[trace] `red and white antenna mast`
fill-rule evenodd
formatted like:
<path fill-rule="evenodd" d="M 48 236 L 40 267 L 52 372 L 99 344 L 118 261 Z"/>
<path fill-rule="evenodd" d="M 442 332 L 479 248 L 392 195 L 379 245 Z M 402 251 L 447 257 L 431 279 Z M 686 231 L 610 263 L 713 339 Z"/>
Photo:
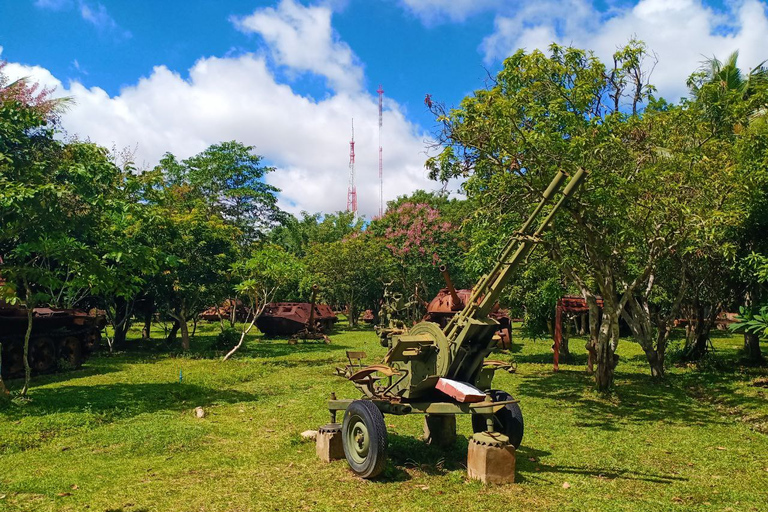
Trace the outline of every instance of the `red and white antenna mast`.
<path fill-rule="evenodd" d="M 349 168 L 350 172 L 349 177 L 347 204 L 347 211 L 352 213 L 357 217 L 357 197 L 355 181 L 355 151 L 354 147 L 355 143 L 354 138 L 354 121 L 352 118 L 352 137 L 350 141 L 350 151 Z"/>
<path fill-rule="evenodd" d="M 381 141 L 381 136 L 383 120 L 382 112 L 383 94 L 384 92 L 380 83 L 377 92 L 379 96 L 378 112 L 379 114 L 378 125 L 379 129 L 378 133 L 379 141 L 379 166 L 380 196 L 379 217 L 382 217 L 384 213 L 383 192 L 383 153 Z"/>

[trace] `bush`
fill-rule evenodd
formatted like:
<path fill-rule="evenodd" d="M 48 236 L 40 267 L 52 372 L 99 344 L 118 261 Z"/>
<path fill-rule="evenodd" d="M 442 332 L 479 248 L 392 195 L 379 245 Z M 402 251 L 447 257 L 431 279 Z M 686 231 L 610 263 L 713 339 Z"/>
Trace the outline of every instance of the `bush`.
<path fill-rule="evenodd" d="M 235 329 L 229 327 L 224 330 L 218 334 L 212 348 L 219 350 L 228 350 L 235 346 L 240 340 L 241 332 Z"/>

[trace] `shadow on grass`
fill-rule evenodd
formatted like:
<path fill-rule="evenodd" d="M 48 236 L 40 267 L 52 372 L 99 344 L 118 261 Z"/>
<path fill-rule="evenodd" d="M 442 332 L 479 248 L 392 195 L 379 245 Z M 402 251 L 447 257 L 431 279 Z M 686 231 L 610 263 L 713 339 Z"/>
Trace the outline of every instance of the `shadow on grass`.
<path fill-rule="evenodd" d="M 238 353 L 249 357 L 266 358 L 274 358 L 297 354 L 304 354 L 330 352 L 350 349 L 349 345 L 335 344 L 331 338 L 331 344 L 325 344 L 322 340 L 318 341 L 300 341 L 296 344 L 292 345 L 288 343 L 286 338 L 285 342 L 279 342 L 282 340 L 270 340 L 270 342 L 263 342 L 251 344 L 244 350 L 242 349 Z"/>
<path fill-rule="evenodd" d="M 768 387 L 768 366 L 739 365 L 735 362 L 729 366 L 718 364 L 703 365 L 698 371 L 691 371 L 675 376 L 675 382 L 690 396 L 709 405 L 720 413 L 725 413 L 746 423 L 754 430 L 763 434 L 768 434 L 768 392 L 762 390 Z"/>
<path fill-rule="evenodd" d="M 554 483 L 543 476 L 549 474 L 565 475 L 574 474 L 609 480 L 618 479 L 647 481 L 652 483 L 669 484 L 680 481 L 686 481 L 689 479 L 672 475 L 644 472 L 614 467 L 609 467 L 597 469 L 593 467 L 588 468 L 574 465 L 551 465 L 540 462 L 542 456 L 550 455 L 550 452 L 538 450 L 523 445 L 516 453 L 516 482 L 521 483 L 540 480 Z M 557 481 L 563 480 L 558 477 Z"/>
<path fill-rule="evenodd" d="M 30 416 L 44 416 L 53 413 L 84 413 L 96 415 L 102 421 L 110 421 L 120 418 L 131 417 L 141 414 L 162 411 L 179 411 L 218 404 L 226 404 L 258 400 L 254 394 L 231 390 L 222 390 L 191 384 L 175 383 L 117 383 L 102 385 L 62 386 L 51 388 L 35 388 L 32 401 L 24 405 L 10 408 L 2 413 L 2 417 L 11 421 Z"/>
<path fill-rule="evenodd" d="M 388 452 L 389 462 L 384 474 L 376 481 L 385 482 L 400 482 L 412 479 L 406 470 L 414 469 L 429 475 L 444 475 L 449 471 L 466 469 L 466 461 L 468 445 L 468 438 L 461 435 L 457 436 L 457 441 L 451 447 L 441 448 L 427 444 L 420 439 L 410 436 L 400 435 L 391 431 L 388 434 Z"/>
<path fill-rule="evenodd" d="M 450 447 L 445 449 L 428 445 L 420 439 L 409 436 L 403 436 L 389 432 L 389 463 L 383 476 L 376 480 L 383 483 L 407 481 L 411 479 L 407 469 L 415 469 L 428 475 L 442 476 L 451 471 L 466 471 L 467 455 L 469 439 L 465 436 L 459 435 L 456 442 Z M 677 481 L 688 481 L 678 476 L 638 471 L 616 467 L 597 468 L 572 465 L 550 465 L 541 463 L 540 459 L 552 453 L 523 445 L 516 453 L 516 482 L 521 483 L 538 480 L 548 480 L 542 475 L 553 474 L 567 475 L 572 474 L 585 475 L 609 480 L 615 479 L 638 480 L 662 484 L 670 484 Z"/>
<path fill-rule="evenodd" d="M 610 431 L 619 430 L 622 422 L 642 423 L 647 422 L 724 424 L 719 415 L 689 399 L 684 390 L 668 381 L 655 381 L 649 376 L 638 374 L 617 374 L 616 385 L 611 395 L 604 396 L 597 393 L 585 393 L 585 389 L 592 388 L 592 377 L 581 371 L 561 370 L 556 373 L 524 376 L 518 387 L 519 397 L 533 397 L 561 401 L 576 405 L 567 409 L 573 414 L 578 426 L 588 426 Z"/>

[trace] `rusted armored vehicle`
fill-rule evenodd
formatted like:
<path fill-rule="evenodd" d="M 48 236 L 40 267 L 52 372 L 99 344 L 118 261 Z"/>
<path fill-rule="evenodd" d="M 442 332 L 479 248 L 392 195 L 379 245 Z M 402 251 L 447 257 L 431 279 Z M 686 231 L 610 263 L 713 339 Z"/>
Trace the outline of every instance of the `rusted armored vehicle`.
<path fill-rule="evenodd" d="M 200 314 L 200 319 L 212 322 L 218 321 L 221 319 L 230 319 L 234 313 L 234 320 L 242 322 L 246 321 L 250 310 L 240 300 L 234 299 L 227 299 L 219 306 L 214 306 L 207 309 Z"/>
<path fill-rule="evenodd" d="M 33 326 L 29 346 L 29 361 L 33 374 L 51 373 L 63 369 L 78 368 L 98 346 L 101 336 L 101 331 L 107 323 L 104 315 L 89 314 L 84 311 L 46 308 L 33 308 Z M 28 310 L 22 306 L 10 305 L 0 299 L 0 343 L 2 343 L 2 378 L 15 378 L 24 376 L 23 346 L 28 322 Z"/>
<path fill-rule="evenodd" d="M 370 324 L 374 323 L 375 318 L 373 310 L 369 309 L 366 309 L 361 316 L 361 320 L 365 323 Z"/>
<path fill-rule="evenodd" d="M 451 279 L 446 266 L 442 265 L 440 269 L 446 283 L 446 288 L 441 289 L 428 305 L 426 314 L 422 320 L 433 322 L 444 328 L 455 315 L 463 309 L 473 293 L 473 289 L 462 289 L 456 290 Z M 488 316 L 498 322 L 498 348 L 505 349 L 511 348 L 511 320 L 508 311 L 501 308 L 497 301 Z"/>
<path fill-rule="evenodd" d="M 331 330 L 338 318 L 329 305 L 316 303 L 317 285 L 313 285 L 312 300 L 308 303 L 296 302 L 277 302 L 269 303 L 256 321 L 257 328 L 268 336 L 293 336 L 304 333 L 308 334 L 315 333 L 325 333 Z"/>

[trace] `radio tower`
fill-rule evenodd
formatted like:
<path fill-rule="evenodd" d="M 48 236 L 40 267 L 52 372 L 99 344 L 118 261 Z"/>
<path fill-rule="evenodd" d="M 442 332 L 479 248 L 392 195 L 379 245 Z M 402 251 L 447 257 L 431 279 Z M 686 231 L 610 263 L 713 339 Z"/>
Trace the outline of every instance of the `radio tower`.
<path fill-rule="evenodd" d="M 379 217 L 382 217 L 384 213 L 383 192 L 383 163 L 381 138 L 382 124 L 382 106 L 383 94 L 384 92 L 380 83 L 377 92 L 379 96 L 378 112 L 379 114 L 378 125 L 379 129 L 378 133 L 379 141 L 379 167 L 380 193 L 380 198 Z"/>
<path fill-rule="evenodd" d="M 357 198 L 355 180 L 355 155 L 354 144 L 355 146 L 354 137 L 354 121 L 352 118 L 352 137 L 350 141 L 350 151 L 349 168 L 350 172 L 349 177 L 347 204 L 347 211 L 353 213 L 356 218 L 357 214 Z"/>

